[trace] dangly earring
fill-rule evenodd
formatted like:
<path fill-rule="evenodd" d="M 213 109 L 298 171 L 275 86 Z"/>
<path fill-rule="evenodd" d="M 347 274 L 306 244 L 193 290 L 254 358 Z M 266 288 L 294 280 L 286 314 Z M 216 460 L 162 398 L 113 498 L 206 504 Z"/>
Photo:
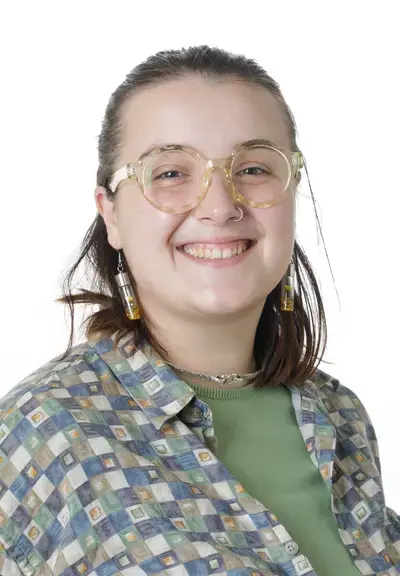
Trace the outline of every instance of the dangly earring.
<path fill-rule="evenodd" d="M 285 276 L 281 282 L 281 311 L 292 312 L 294 311 L 294 299 L 295 295 L 294 288 L 294 264 L 291 260 Z"/>
<path fill-rule="evenodd" d="M 126 315 L 129 320 L 137 320 L 141 318 L 141 313 L 135 301 L 133 289 L 129 277 L 128 273 L 124 272 L 124 267 L 122 261 L 121 252 L 119 251 L 118 263 L 117 270 L 118 272 L 115 277 L 116 281 L 122 300 Z"/>

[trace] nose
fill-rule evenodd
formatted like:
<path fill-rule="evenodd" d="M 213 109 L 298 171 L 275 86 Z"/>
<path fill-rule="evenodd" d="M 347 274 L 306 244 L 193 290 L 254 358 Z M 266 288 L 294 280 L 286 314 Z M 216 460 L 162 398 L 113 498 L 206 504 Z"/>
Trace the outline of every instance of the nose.
<path fill-rule="evenodd" d="M 206 176 L 206 193 L 202 200 L 195 209 L 195 215 L 197 219 L 214 224 L 214 225 L 221 226 L 232 220 L 237 219 L 238 215 L 237 205 L 233 196 L 231 185 L 228 175 L 224 168 L 214 166 L 208 172 Z"/>

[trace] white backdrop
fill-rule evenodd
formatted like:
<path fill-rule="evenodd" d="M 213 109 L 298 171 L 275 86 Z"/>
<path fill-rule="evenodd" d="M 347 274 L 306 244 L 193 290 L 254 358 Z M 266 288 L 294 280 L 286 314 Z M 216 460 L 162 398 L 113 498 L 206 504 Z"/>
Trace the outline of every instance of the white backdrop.
<path fill-rule="evenodd" d="M 330 4 L 312 1 L 194 2 L 171 0 L 164 2 L 81 1 L 55 2 L 13 0 L 0 7 L 1 88 L 0 92 L 1 162 L 1 341 L 2 359 L 1 396 L 32 370 L 65 349 L 68 333 L 64 309 L 53 301 L 58 296 L 60 275 L 95 215 L 93 195 L 96 167 L 96 146 L 103 112 L 110 94 L 136 64 L 157 50 L 207 43 L 256 58 L 280 84 L 298 122 L 300 144 L 308 161 L 311 182 L 318 202 L 326 242 L 340 299 L 336 295 L 321 244 L 317 243 L 316 227 L 310 200 L 302 197 L 298 225 L 299 238 L 317 268 L 328 314 L 329 344 L 323 368 L 361 395 L 378 432 L 387 502 L 400 513 L 398 414 L 400 402 L 400 379 L 397 365 L 399 338 L 399 165 L 400 99 L 399 76 L 400 37 L 398 31 L 400 5 L 397 1 L 336 1 Z"/>

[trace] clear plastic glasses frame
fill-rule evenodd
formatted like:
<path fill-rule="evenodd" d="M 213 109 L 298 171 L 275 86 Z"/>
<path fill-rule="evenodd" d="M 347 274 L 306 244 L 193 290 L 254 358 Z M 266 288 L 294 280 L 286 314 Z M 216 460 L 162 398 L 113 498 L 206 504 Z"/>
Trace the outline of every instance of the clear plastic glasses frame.
<path fill-rule="evenodd" d="M 258 139 L 242 143 L 236 146 L 227 158 L 208 159 L 195 149 L 182 145 L 171 144 L 155 148 L 141 155 L 136 162 L 127 164 L 113 173 L 107 184 L 107 190 L 109 197 L 115 196 L 121 184 L 127 180 L 135 180 L 147 201 L 157 209 L 169 213 L 182 213 L 192 209 L 204 199 L 209 187 L 213 170 L 220 168 L 224 173 L 235 202 L 258 208 L 267 208 L 279 202 L 288 188 L 292 179 L 300 180 L 300 171 L 304 164 L 303 154 L 299 151 L 292 151 L 278 147 L 268 140 Z M 154 157 L 163 152 L 170 151 L 183 151 L 189 154 L 203 167 L 202 178 L 199 193 L 193 200 L 178 208 L 174 208 L 167 206 L 162 206 L 154 202 L 146 192 L 144 177 L 148 165 Z M 280 197 L 272 201 L 261 203 L 252 202 L 237 191 L 232 178 L 232 168 L 238 154 L 244 150 L 258 147 L 264 147 L 279 153 L 286 164 L 288 175 Z"/>

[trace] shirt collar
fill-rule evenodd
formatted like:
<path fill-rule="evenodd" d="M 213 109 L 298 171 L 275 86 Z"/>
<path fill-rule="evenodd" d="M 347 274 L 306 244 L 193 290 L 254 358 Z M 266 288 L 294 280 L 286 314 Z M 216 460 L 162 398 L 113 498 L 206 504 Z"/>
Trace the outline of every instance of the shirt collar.
<path fill-rule="evenodd" d="M 89 343 L 145 413 L 158 430 L 165 422 L 179 413 L 195 396 L 193 389 L 177 376 L 148 342 L 144 341 L 141 345 L 136 346 L 133 335 L 124 336 L 116 345 L 116 335 L 107 338 L 95 340 L 89 340 Z M 316 414 L 320 413 L 321 408 L 318 404 L 318 395 L 312 381 L 306 381 L 301 387 L 289 386 L 298 424 L 310 455 L 316 466 L 318 459 L 318 449 L 316 452 L 316 439 L 318 444 L 318 431 L 321 427 L 322 422 L 317 424 Z M 324 424 L 328 424 L 324 417 Z M 325 478 L 330 475 L 325 473 Z"/>
<path fill-rule="evenodd" d="M 93 339 L 89 340 L 89 344 L 98 354 L 136 402 L 143 410 L 158 430 L 165 422 L 172 417 L 177 415 L 191 400 L 195 396 L 195 392 L 184 382 L 178 378 L 171 368 L 166 364 L 154 349 L 146 342 L 136 347 L 132 334 L 125 336 L 116 345 L 116 336 L 97 340 Z"/>

